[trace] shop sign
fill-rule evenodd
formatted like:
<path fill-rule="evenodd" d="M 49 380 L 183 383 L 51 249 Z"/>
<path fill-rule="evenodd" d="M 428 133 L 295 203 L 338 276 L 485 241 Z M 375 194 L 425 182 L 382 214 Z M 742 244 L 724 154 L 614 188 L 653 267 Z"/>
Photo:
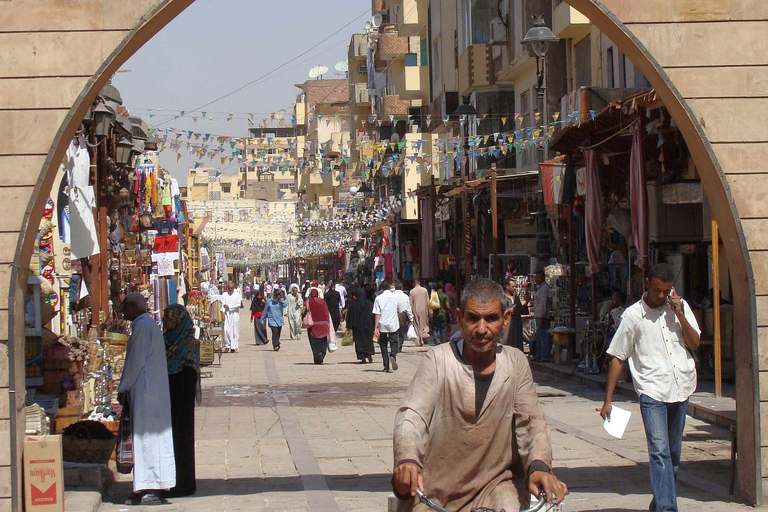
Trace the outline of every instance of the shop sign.
<path fill-rule="evenodd" d="M 537 254 L 537 239 L 534 237 L 506 237 L 505 254 L 516 254 L 520 255 Z"/>

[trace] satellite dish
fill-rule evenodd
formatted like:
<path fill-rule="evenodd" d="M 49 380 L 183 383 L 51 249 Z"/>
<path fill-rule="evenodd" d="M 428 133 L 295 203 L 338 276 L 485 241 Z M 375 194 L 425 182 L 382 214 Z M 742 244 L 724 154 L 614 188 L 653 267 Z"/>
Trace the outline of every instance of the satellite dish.
<path fill-rule="evenodd" d="M 352 195 L 356 195 L 359 190 L 359 187 L 357 186 L 351 186 L 349 190 Z"/>
<path fill-rule="evenodd" d="M 309 72 L 309 77 L 312 78 L 318 78 L 318 79 L 328 71 L 328 69 L 326 66 L 318 65 L 312 68 Z"/>
<path fill-rule="evenodd" d="M 282 120 L 284 117 L 286 113 L 287 112 L 283 109 L 282 109 L 277 112 L 276 111 L 275 118 L 278 120 Z"/>
<path fill-rule="evenodd" d="M 367 21 L 364 26 L 366 30 L 367 31 L 368 31 L 372 30 L 373 26 L 373 24 L 369 21 Z"/>
<path fill-rule="evenodd" d="M 348 71 L 348 61 L 346 60 L 342 60 L 335 65 L 335 70 L 342 73 Z"/>
<path fill-rule="evenodd" d="M 382 15 L 377 13 L 373 17 L 371 22 L 373 27 L 373 28 L 377 28 L 381 25 L 383 20 Z"/>

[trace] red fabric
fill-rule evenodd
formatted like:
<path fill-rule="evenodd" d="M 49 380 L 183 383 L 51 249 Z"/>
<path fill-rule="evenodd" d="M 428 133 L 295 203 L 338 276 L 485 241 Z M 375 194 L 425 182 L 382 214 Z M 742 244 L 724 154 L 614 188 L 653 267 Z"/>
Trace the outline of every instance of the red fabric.
<path fill-rule="evenodd" d="M 154 241 L 154 246 L 155 252 L 160 253 L 175 252 L 177 251 L 178 235 L 167 235 L 165 236 L 157 236 Z"/>
<path fill-rule="evenodd" d="M 308 329 L 309 333 L 316 338 L 322 338 L 330 335 L 330 315 L 327 304 L 324 300 L 319 298 L 319 292 L 314 288 L 310 293 L 310 298 L 306 301 L 305 306 L 311 313 L 314 325 Z"/>
<path fill-rule="evenodd" d="M 393 254 L 384 254 L 385 266 L 385 279 L 389 280 L 394 277 L 393 270 Z"/>
<path fill-rule="evenodd" d="M 594 150 L 584 151 L 584 158 L 586 170 L 586 189 L 585 216 L 586 240 L 589 263 L 589 271 L 590 275 L 598 273 L 600 269 L 599 264 L 600 245 L 602 228 L 602 212 L 600 186 L 596 156 Z"/>
<path fill-rule="evenodd" d="M 539 164 L 541 176 L 544 201 L 545 205 L 549 205 L 554 203 L 554 186 L 553 165 L 550 163 L 542 163 Z"/>
<path fill-rule="evenodd" d="M 644 168 L 643 130 L 638 122 L 631 127 L 632 140 L 630 166 L 630 198 L 633 241 L 638 253 L 634 264 L 640 268 L 646 268 L 648 260 L 648 237 L 647 214 L 647 193 L 644 175 Z"/>

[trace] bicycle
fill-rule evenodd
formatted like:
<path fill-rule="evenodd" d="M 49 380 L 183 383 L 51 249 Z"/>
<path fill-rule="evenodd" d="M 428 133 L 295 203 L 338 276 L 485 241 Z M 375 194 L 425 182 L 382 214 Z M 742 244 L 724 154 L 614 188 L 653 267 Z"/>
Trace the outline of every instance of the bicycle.
<path fill-rule="evenodd" d="M 542 491 L 536 504 L 529 508 L 518 512 L 561 512 L 561 503 L 557 503 L 556 501 L 549 503 L 546 502 L 546 493 Z M 437 512 L 451 512 L 443 507 L 431 501 L 421 490 L 417 488 L 416 495 L 420 503 L 428 506 Z M 475 509 L 471 512 L 505 512 L 482 507 L 482 508 Z M 548 508 L 544 509 L 547 504 Z"/>

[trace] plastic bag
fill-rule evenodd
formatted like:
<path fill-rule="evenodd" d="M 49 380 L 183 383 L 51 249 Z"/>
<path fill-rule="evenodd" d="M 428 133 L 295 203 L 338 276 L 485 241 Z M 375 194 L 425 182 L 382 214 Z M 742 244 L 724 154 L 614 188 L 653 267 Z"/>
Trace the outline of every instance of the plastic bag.
<path fill-rule="evenodd" d="M 433 310 L 437 310 L 441 307 L 439 297 L 436 291 L 432 290 L 428 304 L 429 309 Z"/>
<path fill-rule="evenodd" d="M 342 339 L 341 344 L 343 346 L 350 346 L 354 344 L 353 334 L 353 330 L 347 330 L 344 335 Z"/>
<path fill-rule="evenodd" d="M 330 352 L 334 352 L 339 349 L 338 348 L 335 331 L 334 331 L 332 327 L 328 336 L 328 351 Z"/>
<path fill-rule="evenodd" d="M 407 340 L 412 341 L 416 341 L 418 338 L 416 330 L 413 324 L 410 324 L 407 331 L 406 338 Z"/>

